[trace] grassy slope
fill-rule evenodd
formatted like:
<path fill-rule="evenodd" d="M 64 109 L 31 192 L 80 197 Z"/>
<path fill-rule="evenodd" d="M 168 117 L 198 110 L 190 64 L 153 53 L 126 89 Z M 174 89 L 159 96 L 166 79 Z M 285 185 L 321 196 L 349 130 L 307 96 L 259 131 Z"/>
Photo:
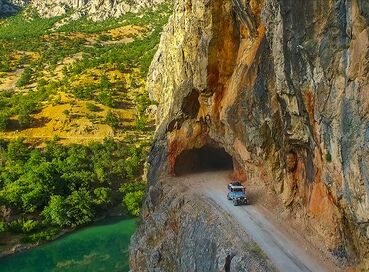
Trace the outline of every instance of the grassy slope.
<path fill-rule="evenodd" d="M 93 139 L 100 140 L 108 136 L 121 139 L 128 135 L 146 135 L 152 128 L 145 111 L 150 104 L 144 90 L 146 73 L 158 43 L 161 30 L 167 19 L 169 8 L 163 5 L 158 11 L 146 11 L 141 17 L 130 14 L 117 19 L 110 19 L 100 23 L 92 23 L 82 19 L 70 22 L 55 30 L 53 26 L 63 18 L 43 19 L 37 18 L 30 20 L 21 15 L 6 19 L 0 26 L 0 104 L 0 137 L 7 138 L 24 137 L 28 139 L 50 139 L 56 136 L 60 137 L 63 143 L 76 143 L 89 141 Z M 105 120 L 109 110 L 120 120 L 113 125 Z M 27 100 L 34 100 L 34 105 L 27 104 Z"/>
<path fill-rule="evenodd" d="M 117 19 L 110 19 L 100 23 L 92 23 L 82 19 L 71 22 L 55 30 L 55 26 L 64 18 L 42 19 L 37 17 L 30 19 L 23 14 L 0 20 L 0 205 L 11 214 L 0 219 L 0 252 L 7 251 L 21 241 L 35 242 L 51 238 L 63 228 L 87 223 L 109 206 L 116 205 L 126 193 L 129 197 L 122 201 L 128 203 L 136 197 L 142 197 L 134 192 L 137 186 L 126 182 L 140 182 L 145 160 L 153 130 L 153 118 L 147 115 L 147 109 L 151 104 L 145 91 L 145 78 L 160 37 L 160 33 L 170 11 L 168 6 L 163 6 L 155 11 L 147 11 L 141 17 L 130 14 Z M 50 205 L 52 197 L 61 197 L 63 208 L 70 215 L 68 201 L 73 201 L 73 197 L 85 192 L 91 201 L 91 214 L 85 222 L 77 222 L 78 218 L 65 218 L 72 222 L 47 219 L 43 212 L 52 209 Z M 106 203 L 100 203 L 96 191 L 117 192 L 107 196 Z M 50 149 L 50 140 L 57 146 Z M 19 156 L 19 149 L 26 153 Z M 72 183 L 68 182 L 68 177 L 72 177 Z M 56 151 L 50 155 L 48 150 Z M 85 144 L 85 146 L 69 144 Z M 102 143 L 98 146 L 95 141 Z"/>

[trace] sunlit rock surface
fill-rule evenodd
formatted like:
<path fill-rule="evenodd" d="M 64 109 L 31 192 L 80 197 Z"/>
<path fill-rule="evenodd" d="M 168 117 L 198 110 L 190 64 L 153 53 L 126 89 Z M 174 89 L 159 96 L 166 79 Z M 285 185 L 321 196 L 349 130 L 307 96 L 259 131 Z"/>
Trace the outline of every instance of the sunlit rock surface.
<path fill-rule="evenodd" d="M 0 11 L 11 5 L 13 9 L 19 7 L 30 6 L 31 9 L 36 11 L 41 17 L 47 18 L 67 15 L 74 19 L 84 16 L 94 21 L 101 21 L 113 17 L 119 17 L 127 13 L 137 13 L 148 8 L 154 8 L 158 5 L 167 1 L 165 0 L 47 0 L 8 0 L 6 5 L 2 8 L 2 3 L 6 0 L 0 0 Z M 14 13 L 14 10 L 10 11 Z"/>
<path fill-rule="evenodd" d="M 348 258 L 355 265 L 363 269 L 369 269 L 369 123 L 368 36 L 369 2 L 364 0 L 308 1 L 254 0 L 176 0 L 174 6 L 174 13 L 166 27 L 148 76 L 148 88 L 152 99 L 158 101 L 156 142 L 151 152 L 149 177 L 152 187 L 161 176 L 172 174 L 177 156 L 186 150 L 213 143 L 225 148 L 233 158 L 236 165 L 236 171 L 245 181 L 256 180 L 263 183 L 278 196 L 292 216 L 305 219 L 332 252 Z M 137 248 L 138 236 L 148 229 L 152 232 L 160 231 L 156 225 L 148 219 L 153 215 L 143 214 L 143 223 L 133 241 L 132 252 Z M 161 242 L 146 245 L 144 255 L 154 252 Z M 150 260 L 141 258 L 140 268 L 151 269 Z M 133 268 L 137 268 L 138 260 L 134 255 L 132 259 Z M 177 244 L 167 245 L 170 250 L 175 251 Z M 182 225 L 191 233 L 194 227 Z M 214 240 L 220 239 L 219 233 L 214 233 Z M 172 258 L 184 257 L 179 253 Z"/>

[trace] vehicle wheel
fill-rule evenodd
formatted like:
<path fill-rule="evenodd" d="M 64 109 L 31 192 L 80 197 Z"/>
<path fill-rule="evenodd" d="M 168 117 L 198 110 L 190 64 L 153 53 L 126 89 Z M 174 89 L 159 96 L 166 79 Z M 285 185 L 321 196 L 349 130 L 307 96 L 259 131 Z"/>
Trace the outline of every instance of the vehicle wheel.
<path fill-rule="evenodd" d="M 227 199 L 230 200 L 232 199 L 230 197 L 227 193 Z"/>
<path fill-rule="evenodd" d="M 237 200 L 233 200 L 233 202 L 234 206 L 238 206 L 238 201 Z"/>

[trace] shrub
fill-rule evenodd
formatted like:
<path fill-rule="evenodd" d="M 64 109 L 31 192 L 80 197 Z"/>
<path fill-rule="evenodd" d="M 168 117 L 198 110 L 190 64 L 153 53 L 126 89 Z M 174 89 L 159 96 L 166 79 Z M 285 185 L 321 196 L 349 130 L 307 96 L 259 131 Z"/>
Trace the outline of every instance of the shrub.
<path fill-rule="evenodd" d="M 135 125 L 137 130 L 141 130 L 141 131 L 145 130 L 145 129 L 147 125 L 147 117 L 145 116 L 137 116 L 135 121 Z"/>
<path fill-rule="evenodd" d="M 135 216 L 139 216 L 142 203 L 144 195 L 144 192 L 142 191 L 135 191 L 137 192 L 133 192 L 126 194 L 123 198 L 123 204 L 125 208 L 131 215 Z"/>
<path fill-rule="evenodd" d="M 86 103 L 86 105 L 87 109 L 93 112 L 96 112 L 100 110 L 100 108 L 96 105 L 92 103 L 88 103 L 90 102 Z"/>
<path fill-rule="evenodd" d="M 18 115 L 19 113 L 18 120 L 21 127 L 27 127 L 31 124 L 32 120 L 31 113 L 37 108 L 37 104 L 33 101 L 30 98 L 30 101 L 25 101 L 25 99 L 23 99 L 19 102 L 18 109 Z"/>
<path fill-rule="evenodd" d="M 108 188 L 96 188 L 94 191 L 94 201 L 95 205 L 100 206 L 105 206 L 110 203 L 111 190 Z"/>
<path fill-rule="evenodd" d="M 45 86 L 49 83 L 44 79 L 39 79 L 37 82 L 37 87 L 40 88 Z"/>
<path fill-rule="evenodd" d="M 54 195 L 56 196 L 51 196 L 48 206 L 46 206 L 42 213 L 46 221 L 47 222 L 53 224 L 53 225 L 64 226 L 64 222 L 66 217 L 66 210 L 64 206 L 64 201 L 65 201 L 63 197 L 59 195 Z"/>
<path fill-rule="evenodd" d="M 28 220 L 27 220 L 23 222 L 22 231 L 25 233 L 29 233 L 34 231 L 39 227 L 39 223 L 36 221 L 30 219 Z"/>
<path fill-rule="evenodd" d="M 144 195 L 146 184 L 142 182 L 129 182 L 131 183 L 127 183 L 123 184 L 119 190 L 122 194 L 123 195 L 122 200 L 122 204 L 124 209 L 130 214 L 134 216 L 138 216 L 140 212 L 141 207 Z"/>
<path fill-rule="evenodd" d="M 31 125 L 32 121 L 32 118 L 28 111 L 23 111 L 19 114 L 18 119 L 18 121 L 19 123 L 22 128 L 25 128 Z"/>
<path fill-rule="evenodd" d="M 87 87 L 83 88 L 77 88 L 73 90 L 73 94 L 74 94 L 76 98 L 83 99 L 88 99 L 92 98 L 92 95 L 94 91 L 91 87 Z"/>
<path fill-rule="evenodd" d="M 102 34 L 98 36 L 98 40 L 101 41 L 107 41 L 112 39 L 112 37 L 110 35 Z"/>
<path fill-rule="evenodd" d="M 10 72 L 12 69 L 11 63 L 10 59 L 5 59 L 1 61 L 0 62 L 0 71 L 3 72 Z"/>
<path fill-rule="evenodd" d="M 29 57 L 27 55 L 23 54 L 20 58 L 17 64 L 18 67 L 21 67 L 25 64 L 29 62 Z"/>
<path fill-rule="evenodd" d="M 13 232 L 18 233 L 22 233 L 23 231 L 23 220 L 21 219 L 17 219 L 19 220 L 14 220 L 9 223 L 8 224 L 7 229 Z"/>
<path fill-rule="evenodd" d="M 102 89 L 107 90 L 111 89 L 112 88 L 112 84 L 107 76 L 107 74 L 106 76 L 105 74 L 101 76 L 100 81 L 99 87 Z"/>
<path fill-rule="evenodd" d="M 70 114 L 70 111 L 67 109 L 66 108 L 63 112 L 63 113 L 67 118 Z"/>
<path fill-rule="evenodd" d="M 26 67 L 28 68 L 25 68 L 21 76 L 17 82 L 16 81 L 16 86 L 20 88 L 21 87 L 28 85 L 31 81 L 32 76 L 33 72 L 33 71 L 30 67 Z"/>
<path fill-rule="evenodd" d="M 119 119 L 110 109 L 107 113 L 105 120 L 106 123 L 113 128 L 117 128 L 119 125 Z"/>
<path fill-rule="evenodd" d="M 21 240 L 23 241 L 21 242 L 32 243 L 38 243 L 42 241 L 49 241 L 53 240 L 60 230 L 57 228 L 52 228 L 45 231 L 41 231 L 30 235 Z"/>
<path fill-rule="evenodd" d="M 102 91 L 98 96 L 98 101 L 102 104 L 111 107 L 115 107 L 115 103 L 111 93 L 108 91 Z"/>
<path fill-rule="evenodd" d="M 0 131 L 5 131 L 7 129 L 9 122 L 10 114 L 7 112 L 1 112 L 0 115 Z"/>
<path fill-rule="evenodd" d="M 328 152 L 326 155 L 326 161 L 328 162 L 332 162 L 332 155 Z"/>
<path fill-rule="evenodd" d="M 0 222 L 0 233 L 8 231 L 7 230 L 7 224 L 5 222 L 1 221 Z"/>

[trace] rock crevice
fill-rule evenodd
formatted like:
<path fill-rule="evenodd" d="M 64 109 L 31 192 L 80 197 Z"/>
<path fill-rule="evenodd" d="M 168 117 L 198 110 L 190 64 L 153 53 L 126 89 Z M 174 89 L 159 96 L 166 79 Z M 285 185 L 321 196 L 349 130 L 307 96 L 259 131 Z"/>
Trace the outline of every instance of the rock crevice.
<path fill-rule="evenodd" d="M 186 0 L 174 2 L 174 13 L 164 31 L 158 51 L 151 66 L 148 78 L 148 87 L 151 98 L 160 103 L 157 115 L 158 128 L 150 159 L 149 181 L 152 186 L 163 176 L 174 173 L 173 169 L 176 159 L 183 151 L 202 147 L 212 142 L 222 147 L 233 157 L 235 170 L 247 182 L 261 182 L 283 202 L 286 210 L 292 217 L 306 218 L 306 222 L 326 244 L 332 252 L 344 252 L 354 264 L 364 269 L 369 269 L 369 197 L 368 192 L 369 146 L 369 89 L 367 57 L 369 53 L 368 38 L 369 3 L 360 0 L 344 1 L 285 1 L 273 0 L 227 1 Z M 151 224 L 144 222 L 140 230 Z"/>

